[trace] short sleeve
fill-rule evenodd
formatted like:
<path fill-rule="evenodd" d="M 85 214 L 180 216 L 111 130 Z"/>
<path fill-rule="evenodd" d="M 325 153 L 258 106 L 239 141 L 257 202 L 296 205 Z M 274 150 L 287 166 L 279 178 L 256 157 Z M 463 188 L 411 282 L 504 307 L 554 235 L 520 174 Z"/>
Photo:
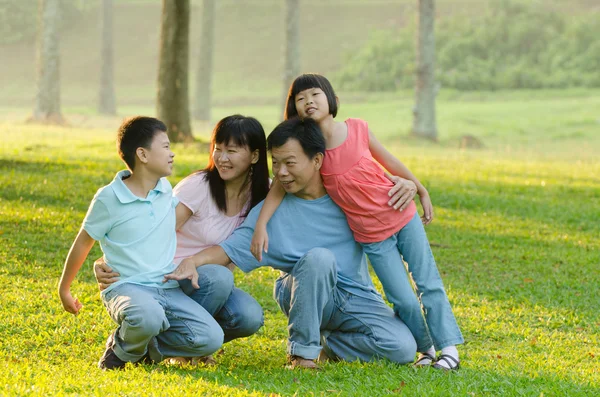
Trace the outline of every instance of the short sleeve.
<path fill-rule="evenodd" d="M 191 210 L 194 215 L 199 212 L 203 212 L 209 188 L 208 182 L 204 180 L 204 173 L 196 173 L 185 178 L 176 185 L 173 191 L 174 196 L 183 204 Z"/>
<path fill-rule="evenodd" d="M 253 210 L 245 221 L 224 241 L 220 245 L 234 264 L 246 273 L 263 266 L 266 266 L 267 260 L 264 254 L 262 263 L 257 261 L 250 250 L 251 241 L 257 216 L 257 212 Z"/>
<path fill-rule="evenodd" d="M 98 193 L 92 201 L 83 222 L 83 229 L 95 240 L 99 241 L 108 233 L 112 226 L 112 224 L 107 206 L 98 199 Z"/>

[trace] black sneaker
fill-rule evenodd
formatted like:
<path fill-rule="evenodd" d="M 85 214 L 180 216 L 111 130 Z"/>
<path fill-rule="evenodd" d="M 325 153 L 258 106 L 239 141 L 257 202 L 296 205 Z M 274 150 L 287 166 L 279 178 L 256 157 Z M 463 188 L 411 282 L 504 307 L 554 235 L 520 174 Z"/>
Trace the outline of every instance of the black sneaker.
<path fill-rule="evenodd" d="M 107 347 L 105 351 L 98 364 L 98 368 L 105 370 L 124 369 L 126 362 L 120 359 L 115 353 L 113 347 Z"/>

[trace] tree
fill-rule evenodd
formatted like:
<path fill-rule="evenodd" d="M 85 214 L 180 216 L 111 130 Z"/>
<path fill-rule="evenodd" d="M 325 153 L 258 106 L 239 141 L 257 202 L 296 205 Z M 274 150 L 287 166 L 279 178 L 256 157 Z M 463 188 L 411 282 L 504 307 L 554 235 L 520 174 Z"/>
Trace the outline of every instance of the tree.
<path fill-rule="evenodd" d="M 300 43 L 299 20 L 299 0 L 286 0 L 285 13 L 286 38 L 285 51 L 285 61 L 283 79 L 283 95 L 284 105 L 280 108 L 284 109 L 289 88 L 294 78 L 300 74 Z"/>
<path fill-rule="evenodd" d="M 436 94 L 434 70 L 435 62 L 435 42 L 434 29 L 435 13 L 434 0 L 419 0 L 419 6 L 418 33 L 417 42 L 417 53 L 416 86 L 415 88 L 416 100 L 414 111 L 413 132 L 414 135 L 432 140 L 437 141 L 437 132 L 435 110 L 435 98 Z"/>
<path fill-rule="evenodd" d="M 37 50 L 37 89 L 33 114 L 31 121 L 37 121 L 59 123 L 65 122 L 61 113 L 60 96 L 60 76 L 59 69 L 60 65 L 59 40 L 59 24 L 61 8 L 61 0 L 40 0 L 39 19 L 39 26 Z"/>
<path fill-rule="evenodd" d="M 112 115 L 116 114 L 116 106 L 113 73 L 113 67 L 114 63 L 113 58 L 113 0 L 102 0 L 101 25 L 101 61 L 100 82 L 99 93 L 98 112 L 102 114 Z"/>
<path fill-rule="evenodd" d="M 188 90 L 189 60 L 189 34 L 190 4 L 189 0 L 163 0 L 161 24 L 158 82 L 157 109 L 157 117 L 167 125 L 169 138 L 173 142 L 189 141 L 193 139 L 191 131 Z"/>
<path fill-rule="evenodd" d="M 195 105 L 193 113 L 195 119 L 209 121 L 211 113 L 211 96 L 213 57 L 215 18 L 215 0 L 204 0 L 202 19 L 202 30 L 200 44 L 200 56 L 196 78 Z"/>

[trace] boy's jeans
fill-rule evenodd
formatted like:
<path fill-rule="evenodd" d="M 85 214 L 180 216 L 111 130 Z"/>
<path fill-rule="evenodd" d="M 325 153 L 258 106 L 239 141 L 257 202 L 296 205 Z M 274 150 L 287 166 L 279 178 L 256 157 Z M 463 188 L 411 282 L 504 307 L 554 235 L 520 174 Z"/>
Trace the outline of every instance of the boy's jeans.
<path fill-rule="evenodd" d="M 215 352 L 223 344 L 223 332 L 220 326 L 207 311 L 186 295 L 180 288 L 164 289 L 127 283 L 123 283 L 103 295 L 102 300 L 111 317 L 119 326 L 115 334 L 113 350 L 120 359 L 127 362 L 136 362 L 146 354 L 148 346 L 152 339 L 156 337 L 159 353 L 150 358 L 158 362 L 165 357 L 183 356 L 188 357 L 206 356 Z"/>
<path fill-rule="evenodd" d="M 412 220 L 396 234 L 381 242 L 375 243 L 362 243 L 364 249 L 383 287 L 387 300 L 393 304 L 394 310 L 411 331 L 417 342 L 417 351 L 424 352 L 434 344 L 436 350 L 440 350 L 444 347 L 464 343 L 463 338 L 454 316 L 433 256 L 421 219 L 416 213 Z M 409 279 L 409 272 L 416 285 L 416 296 Z M 408 274 L 403 262 L 403 258 L 408 266 Z"/>
<path fill-rule="evenodd" d="M 263 310 L 259 303 L 250 295 L 240 289 L 234 287 L 234 280 L 232 272 L 224 266 L 218 265 L 205 265 L 197 268 L 199 278 L 198 282 L 200 289 L 193 289 L 190 280 L 183 280 L 179 282 L 183 291 L 215 318 L 223 330 L 225 343 L 237 338 L 250 336 L 257 332 L 264 323 Z"/>
<path fill-rule="evenodd" d="M 331 251 L 323 248 L 316 248 L 309 251 L 294 267 L 291 273 L 282 273 L 275 283 L 274 296 L 280 307 L 289 319 L 288 353 L 308 359 L 316 359 L 321 351 L 321 342 L 328 355 L 348 361 L 358 360 L 369 361 L 385 358 L 398 363 L 413 362 L 416 350 L 416 343 L 407 327 L 376 294 L 372 300 L 343 291 L 337 287 L 337 274 L 335 258 Z"/>

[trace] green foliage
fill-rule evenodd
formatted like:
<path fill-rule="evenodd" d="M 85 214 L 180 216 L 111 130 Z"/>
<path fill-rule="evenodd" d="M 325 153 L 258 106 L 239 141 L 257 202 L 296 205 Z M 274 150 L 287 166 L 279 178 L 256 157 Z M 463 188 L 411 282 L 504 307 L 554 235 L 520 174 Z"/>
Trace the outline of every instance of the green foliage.
<path fill-rule="evenodd" d="M 343 102 L 340 117 L 364 117 L 392 152 L 400 157 L 429 189 L 437 216 L 427 231 L 445 286 L 467 343 L 461 347 L 462 370 L 449 374 L 386 363 L 328 363 L 320 373 L 285 370 L 286 320 L 272 298 L 272 285 L 279 272 L 264 268 L 245 275 L 236 271 L 236 285 L 254 295 L 265 310 L 265 326 L 254 336 L 225 345 L 216 367 L 183 367 L 167 364 L 131 366 L 124 371 L 104 373 L 95 367 L 107 336 L 115 327 L 101 303 L 91 270 L 92 260 L 101 254 L 96 245 L 73 285 L 73 292 L 85 306 L 77 318 L 62 310 L 56 291 L 62 264 L 96 189 L 107 183 L 122 166 L 114 149 L 115 130 L 72 127 L 64 128 L 7 122 L 0 123 L 0 282 L 0 395 L 96 395 L 329 396 L 441 396 L 591 396 L 600 394 L 600 354 L 598 298 L 600 251 L 600 185 L 600 163 L 597 154 L 600 149 L 599 91 L 572 91 L 442 93 L 439 100 L 440 118 L 445 128 L 440 147 L 400 135 L 398 125 L 410 126 L 410 112 L 400 113 L 398 109 L 409 108 L 412 101 L 395 93 L 368 97 L 364 104 Z M 200 148 L 175 144 L 176 174 L 170 178 L 173 183 L 206 164 L 207 154 Z M 272 106 L 215 108 L 216 118 L 238 111 L 257 116 L 266 125 L 274 126 L 281 115 Z M 454 138 L 465 133 L 476 135 L 487 145 L 484 151 L 457 151 Z M 104 121 L 105 125 L 119 125 L 120 119 L 90 118 L 85 123 Z"/>
<path fill-rule="evenodd" d="M 520 2 L 501 0 L 491 4 L 490 11 L 481 17 L 469 19 L 463 17 L 440 21 L 436 29 L 436 79 L 445 87 L 461 90 L 534 89 L 545 88 L 600 87 L 600 26 L 597 15 L 575 17 L 554 12 L 547 8 Z M 340 88 L 352 90 L 381 91 L 391 91 L 414 86 L 415 58 L 415 26 L 398 31 L 382 31 L 372 36 L 362 48 L 347 56 L 345 65 L 335 78 Z"/>

